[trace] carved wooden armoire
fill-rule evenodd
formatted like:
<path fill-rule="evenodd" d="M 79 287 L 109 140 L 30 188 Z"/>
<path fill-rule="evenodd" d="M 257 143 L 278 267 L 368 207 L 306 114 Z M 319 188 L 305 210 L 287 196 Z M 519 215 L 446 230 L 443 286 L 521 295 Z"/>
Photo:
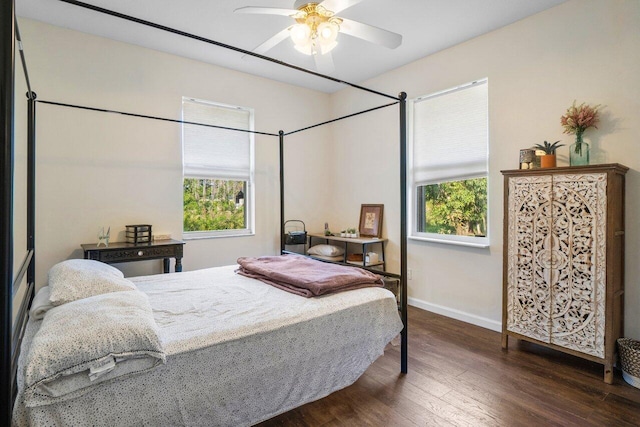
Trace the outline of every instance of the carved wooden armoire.
<path fill-rule="evenodd" d="M 623 332 L 625 174 L 628 168 L 617 163 L 590 166 L 543 169 L 503 171 L 505 200 L 504 221 L 503 301 L 502 346 L 508 348 L 508 336 L 530 341 L 604 364 L 604 382 L 613 382 L 613 367 L 616 342 Z"/>

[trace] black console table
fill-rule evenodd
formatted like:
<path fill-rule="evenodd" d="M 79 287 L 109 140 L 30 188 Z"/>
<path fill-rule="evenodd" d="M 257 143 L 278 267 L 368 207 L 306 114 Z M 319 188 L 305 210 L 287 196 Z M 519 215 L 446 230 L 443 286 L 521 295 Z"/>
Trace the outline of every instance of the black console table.
<path fill-rule="evenodd" d="M 163 265 L 164 273 L 169 273 L 170 269 L 170 258 L 175 258 L 175 272 L 182 272 L 182 267 L 183 247 L 186 242 L 168 239 L 170 240 L 159 240 L 148 243 L 137 244 L 122 242 L 111 242 L 108 247 L 102 245 L 99 247 L 95 244 L 81 244 L 84 251 L 84 258 L 103 262 L 109 264 L 115 263 L 163 259 Z"/>

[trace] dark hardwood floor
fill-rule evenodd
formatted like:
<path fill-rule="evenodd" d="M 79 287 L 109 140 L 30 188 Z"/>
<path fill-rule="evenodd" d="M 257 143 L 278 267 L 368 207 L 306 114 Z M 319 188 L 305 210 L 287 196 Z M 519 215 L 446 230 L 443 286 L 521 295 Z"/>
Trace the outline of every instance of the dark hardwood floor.
<path fill-rule="evenodd" d="M 356 383 L 325 398 L 293 410 L 265 422 L 260 426 L 583 426 L 640 426 L 640 391 L 624 382 L 618 370 L 613 385 L 603 383 L 603 369 L 601 365 L 511 338 L 508 352 L 502 352 L 499 333 L 414 308 L 409 306 L 409 373 L 405 376 L 399 374 L 399 347 L 389 346 L 382 357 L 377 360 Z"/>

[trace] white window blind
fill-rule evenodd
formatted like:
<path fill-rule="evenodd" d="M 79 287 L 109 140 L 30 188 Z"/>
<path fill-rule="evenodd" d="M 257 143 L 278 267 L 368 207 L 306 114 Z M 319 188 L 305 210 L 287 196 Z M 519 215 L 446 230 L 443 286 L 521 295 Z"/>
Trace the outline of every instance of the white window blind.
<path fill-rule="evenodd" d="M 184 176 L 190 178 L 208 178 L 232 180 L 250 180 L 251 168 L 251 133 L 195 125 L 183 124 L 183 148 Z M 184 98 L 183 103 L 183 121 L 207 124 L 237 129 L 251 130 L 251 111 L 247 109 L 217 105 L 201 101 Z"/>
<path fill-rule="evenodd" d="M 414 184 L 419 185 L 483 176 L 487 175 L 488 108 L 487 81 L 483 80 L 468 85 L 421 98 L 415 99 L 413 109 L 413 176 Z"/>

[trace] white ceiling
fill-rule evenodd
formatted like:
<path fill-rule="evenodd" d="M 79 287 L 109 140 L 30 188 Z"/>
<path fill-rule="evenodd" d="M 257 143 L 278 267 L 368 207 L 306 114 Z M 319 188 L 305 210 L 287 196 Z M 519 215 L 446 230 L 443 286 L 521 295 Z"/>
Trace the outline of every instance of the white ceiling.
<path fill-rule="evenodd" d="M 562 3 L 567 0 L 364 0 L 337 15 L 372 25 L 401 34 L 403 38 L 402 46 L 392 50 L 342 34 L 338 38 L 339 45 L 332 51 L 335 68 L 332 77 L 356 84 L 421 58 L 509 24 Z M 332 93 L 344 87 L 339 84 L 211 45 L 65 3 L 58 0 L 16 0 L 17 15 L 60 26 L 182 56 L 273 79 Z M 245 6 L 292 8 L 294 0 L 86 0 L 90 4 L 122 13 L 244 49 L 251 50 L 293 22 L 288 16 L 233 14 L 234 9 Z M 316 71 L 313 59 L 296 51 L 288 38 L 266 54 L 289 64 Z M 29 39 L 23 34 L 27 55 Z"/>

